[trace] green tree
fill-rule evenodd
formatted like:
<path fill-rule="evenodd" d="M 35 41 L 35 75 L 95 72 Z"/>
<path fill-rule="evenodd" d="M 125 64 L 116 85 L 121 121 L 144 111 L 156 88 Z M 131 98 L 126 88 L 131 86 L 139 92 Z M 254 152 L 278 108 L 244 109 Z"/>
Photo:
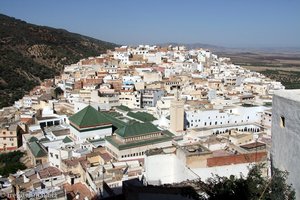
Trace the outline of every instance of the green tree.
<path fill-rule="evenodd" d="M 287 184 L 286 181 L 288 173 L 285 171 L 281 171 L 275 168 L 273 170 L 273 175 L 269 179 L 263 176 L 262 173 L 263 165 L 256 165 L 250 169 L 247 177 L 239 176 L 241 177 L 230 176 L 229 178 L 225 177 L 215 176 L 209 179 L 205 182 L 199 181 L 204 193 L 207 195 L 209 200 L 229 199 L 234 200 L 271 200 L 295 200 L 295 192 L 290 185 Z"/>
<path fill-rule="evenodd" d="M 59 87 L 56 87 L 54 90 L 56 100 L 57 98 L 57 97 L 63 94 L 65 92 Z"/>
<path fill-rule="evenodd" d="M 0 175 L 5 176 L 5 177 L 12 173 L 16 173 L 19 169 L 21 170 L 26 169 L 26 166 L 22 163 L 20 162 L 20 158 L 22 157 L 24 153 L 19 151 L 15 151 L 11 152 L 5 153 L 0 154 Z"/>

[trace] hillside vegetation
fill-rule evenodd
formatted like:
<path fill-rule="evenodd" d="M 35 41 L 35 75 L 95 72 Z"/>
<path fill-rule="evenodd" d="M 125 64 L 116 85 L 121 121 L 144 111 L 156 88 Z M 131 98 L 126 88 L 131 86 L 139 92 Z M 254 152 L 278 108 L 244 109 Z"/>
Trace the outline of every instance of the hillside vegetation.
<path fill-rule="evenodd" d="M 107 49 L 112 49 L 118 45 L 106 42 L 66 31 L 67 30 L 58 29 L 30 24 L 20 20 L 0 14 L 0 108 L 10 105 L 20 98 L 27 92 L 35 86 L 39 84 L 41 80 L 48 78 L 52 78 L 61 72 L 64 66 L 70 64 L 78 62 L 82 58 L 92 56 L 96 56 L 107 51 Z"/>
<path fill-rule="evenodd" d="M 240 65 L 245 68 L 250 70 L 259 72 L 272 79 L 280 82 L 288 89 L 300 89 L 300 53 L 296 48 L 294 51 L 290 50 L 289 52 L 274 53 L 256 52 L 224 53 L 219 53 L 220 56 L 230 57 L 233 63 Z"/>

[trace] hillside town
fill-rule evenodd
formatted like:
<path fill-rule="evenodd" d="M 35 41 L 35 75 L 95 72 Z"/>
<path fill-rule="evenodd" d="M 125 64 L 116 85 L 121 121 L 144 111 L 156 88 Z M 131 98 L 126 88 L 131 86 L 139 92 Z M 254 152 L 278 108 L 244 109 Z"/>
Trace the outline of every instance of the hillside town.
<path fill-rule="evenodd" d="M 272 96 L 285 89 L 281 83 L 270 79 L 259 73 L 248 70 L 232 63 L 230 58 L 219 57 L 207 49 L 188 49 L 183 46 L 171 46 L 163 47 L 147 45 L 140 45 L 136 47 L 121 46 L 96 57 L 90 57 L 65 67 L 61 75 L 45 80 L 12 106 L 0 109 L 0 153 L 18 150 L 25 153 L 21 160 L 27 168 L 5 177 L 0 177 L 1 186 L 0 193 L 19 197 L 22 199 L 46 195 L 55 199 L 64 199 L 68 196 L 75 199 L 91 199 L 95 196 L 108 197 L 121 193 L 123 187 L 130 187 L 130 181 L 139 180 L 141 184 L 158 186 L 169 184 L 185 184 L 196 179 L 206 180 L 213 175 L 224 176 L 246 176 L 250 167 L 257 163 L 264 163 L 264 176 L 270 176 L 271 154 L 271 134 L 273 125 L 279 123 L 284 127 L 286 123 L 285 118 L 280 114 L 275 114 L 282 119 L 272 123 Z"/>

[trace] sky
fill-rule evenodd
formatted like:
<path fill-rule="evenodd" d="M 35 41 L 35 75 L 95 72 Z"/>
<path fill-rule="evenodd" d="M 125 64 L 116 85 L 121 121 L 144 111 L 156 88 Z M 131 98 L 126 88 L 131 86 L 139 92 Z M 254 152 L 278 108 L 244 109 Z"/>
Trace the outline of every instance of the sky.
<path fill-rule="evenodd" d="M 150 44 L 156 44 L 172 42 L 183 43 L 201 43 L 229 47 L 257 48 L 266 47 L 300 47 L 300 0 L 294 0 L 179 0 L 78 0 L 0 0 L 0 13 L 20 19 L 30 23 L 58 28 L 62 28 L 72 32 L 78 33 L 96 38 L 102 40 L 125 45 Z"/>

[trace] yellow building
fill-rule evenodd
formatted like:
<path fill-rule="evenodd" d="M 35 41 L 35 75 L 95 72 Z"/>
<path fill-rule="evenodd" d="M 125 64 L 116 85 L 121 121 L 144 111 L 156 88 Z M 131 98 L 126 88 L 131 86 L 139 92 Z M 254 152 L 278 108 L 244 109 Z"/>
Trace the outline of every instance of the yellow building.
<path fill-rule="evenodd" d="M 0 130 L 0 152 L 5 151 L 12 151 L 17 149 L 18 147 L 18 133 L 17 128 L 18 130 L 18 125 L 14 124 L 12 125 L 8 125 Z M 21 145 L 20 143 L 19 145 Z"/>

